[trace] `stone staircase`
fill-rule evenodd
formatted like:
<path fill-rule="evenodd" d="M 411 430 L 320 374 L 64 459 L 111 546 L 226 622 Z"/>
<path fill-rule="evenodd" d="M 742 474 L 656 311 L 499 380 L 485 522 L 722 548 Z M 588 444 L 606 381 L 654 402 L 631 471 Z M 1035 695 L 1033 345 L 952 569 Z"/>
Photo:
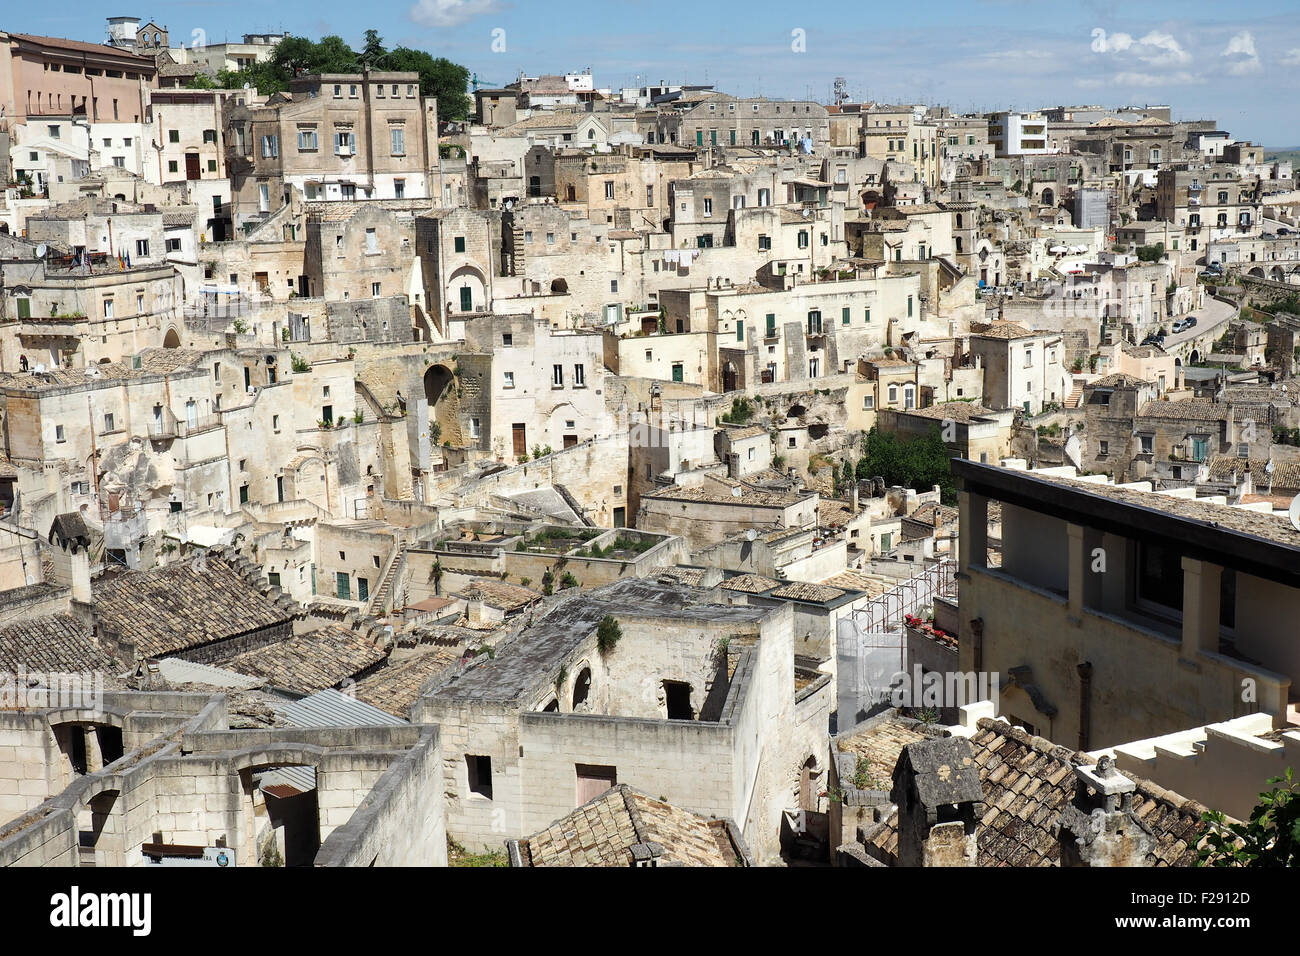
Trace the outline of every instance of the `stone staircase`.
<path fill-rule="evenodd" d="M 372 594 L 367 609 L 367 614 L 371 616 L 381 616 L 390 610 L 389 601 L 397 577 L 404 570 L 407 546 L 406 531 L 398 531 L 397 540 L 397 549 L 379 585 Z"/>
<path fill-rule="evenodd" d="M 1068 409 L 1073 409 L 1078 408 L 1083 397 L 1084 387 L 1082 383 L 1076 382 L 1072 390 L 1065 399 L 1063 408 Z"/>

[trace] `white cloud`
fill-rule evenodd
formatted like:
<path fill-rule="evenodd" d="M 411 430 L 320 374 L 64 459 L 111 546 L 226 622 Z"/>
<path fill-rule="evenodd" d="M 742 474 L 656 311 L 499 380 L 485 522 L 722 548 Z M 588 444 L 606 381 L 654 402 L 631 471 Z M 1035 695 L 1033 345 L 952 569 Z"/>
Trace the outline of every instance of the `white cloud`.
<path fill-rule="evenodd" d="M 1108 53 L 1121 52 L 1129 49 L 1133 44 L 1133 38 L 1130 34 L 1119 32 L 1107 34 L 1103 28 L 1095 28 L 1091 34 L 1093 41 L 1090 48 L 1096 53 Z"/>
<path fill-rule="evenodd" d="M 1185 51 L 1174 37 L 1168 34 L 1152 31 L 1139 40 L 1138 56 L 1145 62 L 1154 65 L 1184 64 L 1190 62 L 1191 56 Z"/>
<path fill-rule="evenodd" d="M 476 17 L 501 10 L 501 4 L 496 0 L 418 0 L 409 10 L 410 17 L 418 23 L 439 27 L 452 27 L 460 25 Z"/>
<path fill-rule="evenodd" d="M 1285 55 L 1281 58 L 1280 62 L 1284 65 L 1291 66 L 1300 66 L 1300 48 L 1293 48 L 1286 51 Z"/>
<path fill-rule="evenodd" d="M 1260 61 L 1257 55 L 1253 35 L 1248 31 L 1243 31 L 1231 37 L 1226 47 L 1222 52 L 1220 56 L 1227 59 L 1227 72 L 1232 75 L 1245 75 L 1257 72 L 1261 69 Z"/>
<path fill-rule="evenodd" d="M 1091 48 L 1093 52 L 1137 59 L 1151 66 L 1182 65 L 1191 62 L 1191 57 L 1172 35 L 1154 30 L 1135 40 L 1131 34 L 1120 32 L 1108 33 L 1102 28 L 1094 28 L 1091 34 L 1092 38 Z"/>

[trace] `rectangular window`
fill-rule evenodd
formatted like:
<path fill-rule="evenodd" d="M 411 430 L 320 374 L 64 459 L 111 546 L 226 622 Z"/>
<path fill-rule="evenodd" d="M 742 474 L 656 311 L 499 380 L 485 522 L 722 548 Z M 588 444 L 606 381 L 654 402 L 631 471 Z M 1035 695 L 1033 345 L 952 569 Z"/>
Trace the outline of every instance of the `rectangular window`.
<path fill-rule="evenodd" d="M 261 137 L 262 153 L 262 158 L 274 158 L 278 157 L 278 137 L 274 135 L 265 135 Z"/>
<path fill-rule="evenodd" d="M 345 572 L 336 572 L 336 597 L 341 599 L 350 600 L 351 596 L 349 575 Z"/>
<path fill-rule="evenodd" d="M 703 215 L 709 218 L 712 214 L 712 198 L 705 198 L 703 205 Z"/>
<path fill-rule="evenodd" d="M 846 326 L 850 325 L 851 319 L 851 307 L 842 307 L 842 325 Z"/>
<path fill-rule="evenodd" d="M 304 128 L 298 130 L 298 149 L 300 152 L 309 151 L 316 151 L 318 148 L 318 137 L 316 129 L 312 128 Z"/>
<path fill-rule="evenodd" d="M 354 138 L 354 134 L 350 127 L 334 131 L 334 151 L 336 155 L 343 156 L 350 156 L 354 151 L 355 142 Z"/>
<path fill-rule="evenodd" d="M 405 156 L 405 142 L 404 129 L 400 127 L 390 127 L 391 156 Z"/>
<path fill-rule="evenodd" d="M 614 199 L 614 181 L 606 181 L 604 185 L 605 187 L 605 197 L 608 201 Z"/>
<path fill-rule="evenodd" d="M 583 364 L 575 364 L 574 369 L 574 383 L 575 387 L 585 387 L 585 368 Z"/>
<path fill-rule="evenodd" d="M 684 382 L 684 367 L 682 363 L 674 363 L 671 369 L 672 381 L 677 382 Z"/>
<path fill-rule="evenodd" d="M 149 257 L 149 241 L 146 239 L 138 239 L 136 242 L 136 255 L 139 257 Z"/>
<path fill-rule="evenodd" d="M 491 756 L 475 755 L 466 755 L 468 785 L 470 792 L 477 794 L 491 800 L 493 796 Z"/>
<path fill-rule="evenodd" d="M 514 378 L 514 374 L 511 370 L 504 372 L 504 388 L 511 389 L 515 388 Z"/>
<path fill-rule="evenodd" d="M 366 254 L 376 254 L 380 251 L 378 246 L 377 233 L 376 228 L 367 228 L 365 236 Z"/>
<path fill-rule="evenodd" d="M 464 253 L 466 250 L 466 241 L 464 236 L 456 236 L 454 239 L 454 251 L 458 253 Z"/>
<path fill-rule="evenodd" d="M 809 235 L 807 231 L 801 230 L 798 234 L 798 248 L 805 249 L 809 247 Z"/>
<path fill-rule="evenodd" d="M 736 340 L 740 342 L 744 342 L 744 325 L 743 320 L 737 320 L 736 325 Z"/>
<path fill-rule="evenodd" d="M 394 179 L 394 194 L 395 198 L 400 199 L 404 198 L 405 194 L 405 181 L 401 179 Z"/>
<path fill-rule="evenodd" d="M 764 235 L 760 235 L 758 238 L 758 247 L 759 251 L 771 251 L 771 240 L 770 236 Z"/>
<path fill-rule="evenodd" d="M 553 365 L 553 387 L 562 388 L 564 383 L 563 367 L 560 363 Z"/>
<path fill-rule="evenodd" d="M 114 318 L 114 300 L 111 298 L 106 298 L 103 303 L 104 318 L 109 319 Z"/>
<path fill-rule="evenodd" d="M 472 438 L 477 439 L 481 437 L 481 432 L 480 419 L 476 417 L 470 419 L 470 433 Z"/>
<path fill-rule="evenodd" d="M 766 328 L 766 337 L 771 338 L 776 337 L 776 319 L 775 314 L 768 314 L 765 316 Z"/>

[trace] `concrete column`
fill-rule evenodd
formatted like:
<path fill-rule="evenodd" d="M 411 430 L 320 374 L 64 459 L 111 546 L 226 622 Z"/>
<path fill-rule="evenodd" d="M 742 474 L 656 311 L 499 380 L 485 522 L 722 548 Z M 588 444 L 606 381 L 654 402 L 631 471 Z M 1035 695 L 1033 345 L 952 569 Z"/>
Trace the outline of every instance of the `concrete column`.
<path fill-rule="evenodd" d="M 1214 564 L 1184 557 L 1182 563 L 1184 578 L 1182 639 L 1182 658 L 1194 660 L 1200 651 L 1217 652 L 1220 632 L 1220 583 L 1222 568 Z"/>
<path fill-rule="evenodd" d="M 987 531 L 988 509 L 988 498 L 962 490 L 959 495 L 959 571 L 964 571 L 972 567 L 986 568 L 988 538 Z"/>

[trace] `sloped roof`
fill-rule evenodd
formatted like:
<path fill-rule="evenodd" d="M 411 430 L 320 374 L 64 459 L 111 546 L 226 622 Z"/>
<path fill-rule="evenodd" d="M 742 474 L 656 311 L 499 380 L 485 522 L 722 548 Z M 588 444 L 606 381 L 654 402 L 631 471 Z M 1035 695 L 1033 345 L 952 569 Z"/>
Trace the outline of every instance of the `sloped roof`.
<path fill-rule="evenodd" d="M 200 560 L 185 560 L 147 571 L 127 570 L 112 580 L 96 584 L 93 590 L 100 625 L 134 644 L 139 653 L 149 658 L 169 654 L 291 621 L 293 615 L 260 595 L 226 560 L 212 555 Z"/>
<path fill-rule="evenodd" d="M 261 678 L 271 685 L 306 694 L 332 687 L 373 667 L 387 656 L 386 650 L 364 635 L 347 628 L 332 625 L 235 655 L 224 665 L 233 671 Z"/>
<path fill-rule="evenodd" d="M 978 865 L 1027 867 L 1059 865 L 1059 838 L 1057 830 L 1061 813 L 1073 800 L 1076 788 L 1075 766 L 1094 764 L 1096 760 L 1001 722 L 984 718 L 969 741 L 982 784 L 985 809 L 978 836 Z M 1133 800 L 1134 813 L 1155 835 L 1155 846 L 1147 861 L 1151 866 L 1191 866 L 1196 859 L 1196 846 L 1205 830 L 1200 818 L 1206 807 L 1140 778 L 1132 778 L 1137 785 Z M 891 859 L 897 856 L 897 813 L 895 809 L 884 826 L 869 836 L 870 842 Z"/>
<path fill-rule="evenodd" d="M 19 670 L 64 673 L 112 670 L 113 658 L 94 641 L 87 626 L 71 614 L 55 614 L 17 620 L 0 628 L 0 669 L 11 674 Z"/>
<path fill-rule="evenodd" d="M 637 857 L 635 850 L 656 844 L 661 853 L 658 865 L 729 867 L 748 865 L 745 849 L 736 847 L 725 821 L 711 819 L 650 797 L 626 785 L 618 785 L 518 844 L 523 864 L 529 866 L 631 866 Z"/>

